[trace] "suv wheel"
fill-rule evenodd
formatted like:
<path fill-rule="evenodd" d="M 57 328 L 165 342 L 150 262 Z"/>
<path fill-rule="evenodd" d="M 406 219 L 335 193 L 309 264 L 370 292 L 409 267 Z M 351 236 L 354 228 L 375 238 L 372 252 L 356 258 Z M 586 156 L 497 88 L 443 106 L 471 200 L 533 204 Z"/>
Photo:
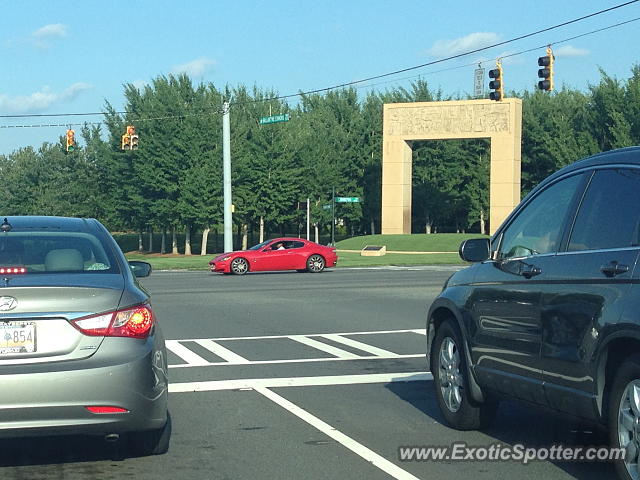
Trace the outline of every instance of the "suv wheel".
<path fill-rule="evenodd" d="M 440 409 L 448 424 L 457 430 L 472 430 L 482 428 L 488 425 L 492 420 L 496 410 L 497 404 L 491 401 L 481 404 L 473 401 L 469 394 L 469 382 L 467 365 L 460 336 L 450 321 L 446 320 L 441 324 L 436 333 L 433 345 L 431 362 L 437 400 Z"/>
<path fill-rule="evenodd" d="M 612 387 L 608 413 L 608 422 L 611 446 L 615 448 L 622 448 L 626 450 L 624 460 L 615 461 L 615 467 L 620 478 L 627 479 L 640 479 L 639 463 L 640 455 L 640 356 L 636 355 L 626 360 L 619 368 L 613 382 Z"/>

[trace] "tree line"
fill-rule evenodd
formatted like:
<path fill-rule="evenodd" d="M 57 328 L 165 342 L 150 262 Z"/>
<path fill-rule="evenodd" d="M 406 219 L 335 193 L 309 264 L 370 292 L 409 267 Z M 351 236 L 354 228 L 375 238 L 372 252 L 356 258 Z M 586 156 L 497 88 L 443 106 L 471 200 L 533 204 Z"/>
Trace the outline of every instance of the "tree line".
<path fill-rule="evenodd" d="M 408 87 L 361 94 L 355 87 L 301 96 L 294 106 L 277 96 L 275 91 L 241 85 L 219 89 L 211 83 L 195 85 L 186 75 L 159 76 L 141 89 L 129 83 L 123 87 L 127 114 L 121 115 L 107 101 L 103 125 L 84 125 L 80 130 L 81 145 L 72 152 L 65 152 L 64 134 L 57 143 L 44 143 L 40 148 L 26 147 L 0 157 L 0 192 L 4 215 L 55 215 L 96 217 L 112 231 L 160 232 L 161 245 L 146 245 L 147 250 L 178 253 L 177 233 L 186 238 L 180 250 L 190 255 L 193 235 L 201 235 L 201 254 L 206 254 L 207 236 L 222 229 L 222 102 L 231 102 L 231 158 L 236 248 L 246 248 L 249 239 L 304 232 L 306 210 L 297 210 L 296 203 L 310 199 L 312 228 L 315 237 L 330 230 L 332 190 L 339 196 L 360 197 L 361 203 L 337 204 L 338 231 L 344 235 L 379 234 L 381 207 L 382 109 L 384 103 L 453 100 L 420 79 Z M 584 156 L 614 148 L 640 144 L 640 66 L 635 65 L 628 79 L 619 80 L 602 72 L 600 81 L 583 92 L 565 87 L 551 94 L 536 90 L 510 93 L 523 101 L 522 178 L 523 196 L 548 174 Z M 489 140 L 422 141 L 413 144 L 413 232 L 484 231 L 488 220 Z M 135 125 L 139 138 L 139 150 L 121 151 L 121 138 L 128 125 Z M 287 113 L 290 121 L 261 126 L 260 117 Z"/>

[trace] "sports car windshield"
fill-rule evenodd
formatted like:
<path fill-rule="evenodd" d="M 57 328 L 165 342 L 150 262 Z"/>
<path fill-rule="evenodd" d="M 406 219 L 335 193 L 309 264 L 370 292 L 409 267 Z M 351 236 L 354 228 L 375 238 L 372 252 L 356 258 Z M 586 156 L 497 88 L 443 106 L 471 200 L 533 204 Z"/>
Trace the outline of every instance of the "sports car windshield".
<path fill-rule="evenodd" d="M 259 250 L 269 244 L 271 240 L 268 240 L 261 243 L 249 248 L 248 250 Z"/>

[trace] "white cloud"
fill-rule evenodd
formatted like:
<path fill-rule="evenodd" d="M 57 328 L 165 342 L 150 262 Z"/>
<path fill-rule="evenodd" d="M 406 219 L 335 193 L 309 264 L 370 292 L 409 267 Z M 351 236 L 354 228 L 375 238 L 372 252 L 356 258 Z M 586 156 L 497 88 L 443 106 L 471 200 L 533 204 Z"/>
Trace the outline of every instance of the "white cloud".
<path fill-rule="evenodd" d="M 177 74 L 184 73 L 191 77 L 197 77 L 201 76 L 212 67 L 216 64 L 213 60 L 202 57 L 192 61 L 179 65 L 173 67 L 170 73 Z"/>
<path fill-rule="evenodd" d="M 50 37 L 65 37 L 67 34 L 67 27 L 64 25 L 59 23 L 57 24 L 52 24 L 46 25 L 35 31 L 30 35 L 34 38 L 39 39 Z"/>
<path fill-rule="evenodd" d="M 81 93 L 93 87 L 86 83 L 79 82 L 70 86 L 63 91 L 58 93 L 51 91 L 49 87 L 44 87 L 39 91 L 27 95 L 11 97 L 5 94 L 0 94 L 0 110 L 16 114 L 38 112 L 46 109 L 56 104 L 68 102 L 72 101 Z"/>
<path fill-rule="evenodd" d="M 31 33 L 31 34 L 28 40 L 35 46 L 42 49 L 48 49 L 51 45 L 50 43 L 52 39 L 66 37 L 67 35 L 67 29 L 66 25 L 61 24 L 48 24 Z"/>
<path fill-rule="evenodd" d="M 501 38 L 499 34 L 491 32 L 475 32 L 465 36 L 450 40 L 437 40 L 427 52 L 430 55 L 436 57 L 446 57 L 474 50 L 500 42 Z"/>
<path fill-rule="evenodd" d="M 554 50 L 553 52 L 555 57 L 559 58 L 564 57 L 564 58 L 586 56 L 590 54 L 589 50 L 579 48 L 569 45 L 565 45 Z"/>

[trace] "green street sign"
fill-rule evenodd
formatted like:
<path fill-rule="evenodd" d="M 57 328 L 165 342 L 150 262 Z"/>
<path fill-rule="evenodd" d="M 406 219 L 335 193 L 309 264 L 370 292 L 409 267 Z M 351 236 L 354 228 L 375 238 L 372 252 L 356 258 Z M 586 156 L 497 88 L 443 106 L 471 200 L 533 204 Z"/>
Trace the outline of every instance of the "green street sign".
<path fill-rule="evenodd" d="M 260 125 L 276 123 L 289 121 L 291 115 L 287 114 L 278 114 L 280 115 L 275 115 L 266 117 L 262 117 L 258 120 Z"/>
<path fill-rule="evenodd" d="M 356 203 L 360 202 L 360 201 L 359 197 L 335 197 L 335 202 L 338 203 Z"/>
<path fill-rule="evenodd" d="M 331 210 L 332 206 L 331 204 L 326 204 L 321 207 L 325 210 Z"/>

